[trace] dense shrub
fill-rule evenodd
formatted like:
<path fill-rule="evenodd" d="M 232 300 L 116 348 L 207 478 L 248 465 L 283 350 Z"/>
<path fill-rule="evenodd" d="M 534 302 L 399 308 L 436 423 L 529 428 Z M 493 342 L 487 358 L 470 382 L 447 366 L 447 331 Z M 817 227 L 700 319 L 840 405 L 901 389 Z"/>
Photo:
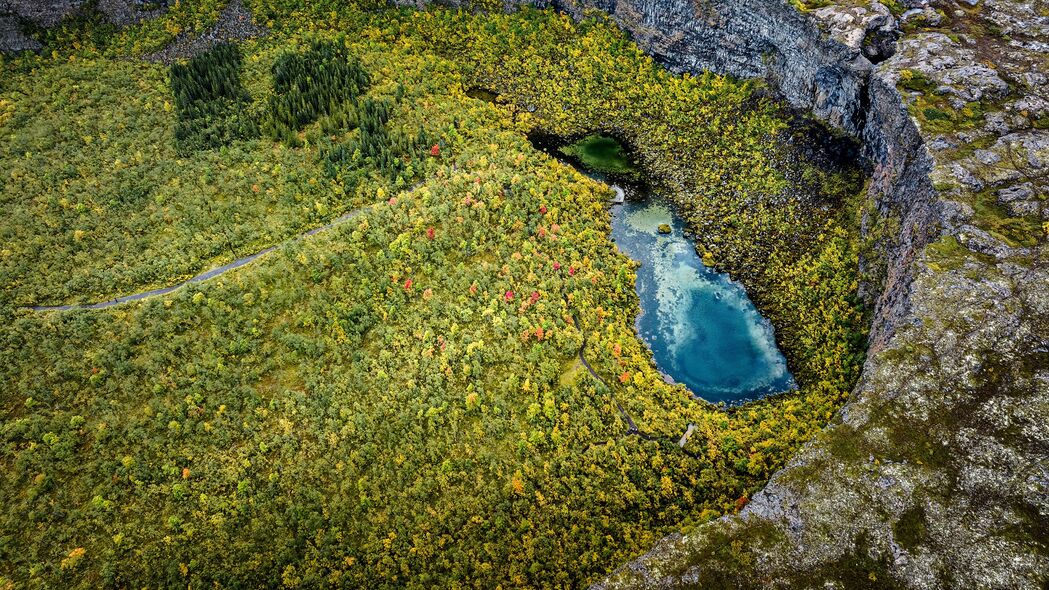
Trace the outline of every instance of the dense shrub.
<path fill-rule="evenodd" d="M 799 185 L 777 165 L 780 112 L 752 95 L 752 86 L 712 75 L 672 77 L 607 22 L 530 10 L 508 15 L 448 11 L 364 13 L 337 1 L 253 0 L 285 33 L 245 47 L 243 82 L 259 112 L 278 113 L 282 142 L 245 141 L 179 158 L 170 150 L 175 117 L 160 106 L 169 97 L 159 69 L 128 61 L 28 59 L 36 69 L 1 79 L 0 164 L 3 245 L 0 267 L 5 302 L 54 303 L 183 277 L 239 252 L 284 243 L 258 263 L 167 296 L 108 310 L 36 315 L 0 305 L 0 463 L 0 586 L 83 587 L 583 587 L 670 531 L 738 509 L 841 404 L 862 361 L 862 311 L 855 301 L 856 247 L 849 202 L 820 169 Z M 711 261 L 739 275 L 773 323 L 802 390 L 729 409 L 696 401 L 682 387 L 665 384 L 633 327 L 638 308 L 632 264 L 609 241 L 608 190 L 532 149 L 524 135 L 539 128 L 567 136 L 602 130 L 626 140 L 657 184 L 678 202 Z M 286 239 L 354 207 L 364 207 L 358 217 L 322 234 Z M 370 72 L 367 83 L 344 93 L 354 54 Z M 468 98 L 461 89 L 480 86 L 499 92 L 500 104 Z M 321 25 L 336 27 L 355 42 L 329 36 L 302 47 Z M 628 436 L 618 408 L 627 410 L 648 437 Z M 587 359 L 609 385 L 597 383 L 577 359 L 585 338 Z M 238 96 L 230 84 L 203 82 L 208 95 Z M 675 444 L 689 422 L 697 426 L 684 451 Z"/>

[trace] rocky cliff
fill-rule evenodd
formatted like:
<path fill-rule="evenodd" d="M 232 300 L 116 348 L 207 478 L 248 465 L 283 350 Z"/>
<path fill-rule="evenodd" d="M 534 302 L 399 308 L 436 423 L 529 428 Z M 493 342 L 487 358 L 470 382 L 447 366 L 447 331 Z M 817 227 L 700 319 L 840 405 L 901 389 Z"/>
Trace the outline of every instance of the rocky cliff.
<path fill-rule="evenodd" d="M 599 584 L 597 588 L 864 588 L 1044 588 L 1049 581 L 1049 268 L 1046 239 L 1049 228 L 1049 9 L 1044 1 L 962 0 L 907 0 L 890 8 L 860 0 L 825 6 L 793 5 L 780 0 L 554 0 L 553 6 L 577 15 L 594 8 L 609 12 L 640 45 L 672 70 L 717 72 L 766 79 L 787 101 L 861 141 L 872 172 L 864 218 L 864 294 L 875 310 L 870 352 L 860 383 L 833 423 L 804 449 L 740 512 L 667 539 Z M 21 0 L 0 0 L 0 13 L 21 14 Z"/>
<path fill-rule="evenodd" d="M 599 2 L 593 4 L 609 12 L 643 47 L 675 70 L 710 69 L 739 76 L 763 76 L 789 101 L 861 140 L 872 168 L 865 219 L 867 294 L 875 309 L 870 355 L 859 385 L 832 425 L 798 454 L 741 513 L 663 540 L 648 554 L 620 569 L 598 588 L 775 587 L 1042 588 L 1049 577 L 1049 267 L 1046 263 L 1049 210 L 1049 108 L 1045 72 L 1049 57 L 1049 20 L 1045 4 L 918 2 L 896 16 L 879 3 L 805 9 L 773 0 Z M 573 2 L 563 7 L 576 13 L 584 7 Z"/>
<path fill-rule="evenodd" d="M 1049 13 L 1045 4 L 914 0 L 893 12 L 877 2 L 808 7 L 775 0 L 562 0 L 554 5 L 578 16 L 591 7 L 607 11 L 645 49 L 672 70 L 717 72 L 766 79 L 786 100 L 860 140 L 872 171 L 864 220 L 866 295 L 874 310 L 869 359 L 851 399 L 828 428 L 797 455 L 742 512 L 661 541 L 649 553 L 621 568 L 596 588 L 862 588 L 1043 588 L 1049 579 L 1049 271 L 1046 236 L 1049 231 L 1049 106 L 1045 72 L 1049 59 Z"/>

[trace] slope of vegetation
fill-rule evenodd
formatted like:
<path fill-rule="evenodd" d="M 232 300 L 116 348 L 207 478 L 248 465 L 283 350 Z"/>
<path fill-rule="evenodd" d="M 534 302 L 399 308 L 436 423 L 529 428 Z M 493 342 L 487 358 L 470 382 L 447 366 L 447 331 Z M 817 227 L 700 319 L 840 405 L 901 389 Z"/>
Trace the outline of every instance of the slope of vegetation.
<path fill-rule="evenodd" d="M 858 374 L 864 332 L 855 293 L 856 253 L 845 196 L 857 187 L 816 166 L 787 160 L 776 139 L 785 126 L 774 107 L 754 98 L 751 86 L 714 76 L 676 77 L 664 72 L 605 20 L 577 22 L 547 11 L 481 15 L 449 11 L 368 13 L 318 2 L 315 13 L 288 12 L 281 3 L 259 0 L 252 9 L 283 27 L 269 38 L 199 58 L 241 87 L 207 83 L 191 96 L 226 117 L 233 104 L 262 124 L 262 134 L 193 132 L 203 140 L 180 152 L 176 133 L 185 112 L 177 91 L 193 72 L 104 57 L 89 47 L 69 58 L 27 57 L 7 62 L 0 87 L 0 142 L 8 156 L 0 164 L 3 298 L 0 302 L 0 412 L 0 581 L 33 587 L 580 587 L 592 581 L 668 532 L 737 509 L 837 408 Z M 802 391 L 728 410 L 693 400 L 682 387 L 666 385 L 632 328 L 637 309 L 633 268 L 609 240 L 608 190 L 532 149 L 524 135 L 537 130 L 571 136 L 605 132 L 627 140 L 643 166 L 681 205 L 712 260 L 742 277 L 774 324 Z M 259 249 L 359 206 L 363 215 L 328 232 L 293 242 L 255 265 L 160 298 L 102 311 L 32 314 L 19 305 L 98 299 L 176 280 L 238 253 Z M 504 106 L 467 97 L 464 89 L 481 86 L 500 93 Z M 124 31 L 101 53 L 116 54 L 134 31 Z M 586 356 L 607 387 L 579 365 L 584 339 Z M 690 422 L 697 427 L 684 451 L 675 443 Z M 631 416 L 644 436 L 627 435 L 622 411 Z"/>

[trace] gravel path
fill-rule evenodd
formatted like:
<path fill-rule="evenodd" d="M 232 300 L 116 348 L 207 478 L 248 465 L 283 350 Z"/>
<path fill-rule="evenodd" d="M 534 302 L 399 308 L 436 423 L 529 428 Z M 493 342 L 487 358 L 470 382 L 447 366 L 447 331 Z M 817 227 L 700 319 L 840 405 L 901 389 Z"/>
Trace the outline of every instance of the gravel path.
<path fill-rule="evenodd" d="M 344 214 L 327 224 L 310 230 L 294 237 L 250 255 L 235 260 L 225 265 L 208 270 L 189 279 L 171 286 L 136 293 L 101 302 L 86 304 L 75 304 L 51 306 L 31 306 L 22 308 L 37 312 L 78 310 L 85 309 L 102 309 L 125 303 L 149 298 L 167 294 L 190 284 L 204 282 L 232 270 L 246 265 L 284 245 L 292 241 L 317 234 L 321 232 L 346 222 L 360 215 L 367 208 L 358 208 Z"/>
<path fill-rule="evenodd" d="M 622 436 L 637 436 L 645 440 L 659 442 L 659 437 L 644 432 L 639 429 L 630 415 L 615 397 L 614 391 L 602 377 L 598 374 L 585 357 L 584 352 L 587 344 L 585 333 L 583 333 L 583 341 L 578 353 L 578 358 L 591 375 L 609 391 L 616 406 L 617 410 L 628 427 L 627 432 Z M 688 439 L 695 429 L 695 424 L 690 424 L 679 442 L 675 443 L 685 455 L 694 458 L 699 458 L 696 454 L 683 448 Z M 575 328 L 580 329 L 574 314 L 570 312 L 570 317 Z M 594 443 L 594 446 L 601 446 L 605 443 Z"/>
<path fill-rule="evenodd" d="M 586 346 L 586 336 L 583 332 L 583 341 L 578 353 L 579 360 L 594 378 L 613 394 L 613 400 L 621 416 L 628 426 L 627 435 L 636 435 L 650 440 L 653 437 L 640 432 L 632 418 L 622 405 L 615 398 L 614 391 L 608 384 L 594 369 L 585 357 L 584 353 Z M 569 313 L 574 327 L 581 330 L 574 314 Z"/>

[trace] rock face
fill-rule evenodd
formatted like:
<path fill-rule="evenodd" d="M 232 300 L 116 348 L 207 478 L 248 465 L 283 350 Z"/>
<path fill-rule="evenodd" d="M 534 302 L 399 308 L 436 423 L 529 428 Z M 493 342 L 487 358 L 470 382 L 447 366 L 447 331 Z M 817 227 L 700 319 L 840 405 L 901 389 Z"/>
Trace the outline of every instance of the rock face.
<path fill-rule="evenodd" d="M 1049 62 L 1049 23 L 1045 5 L 991 1 L 986 8 L 916 0 L 905 36 L 882 4 L 830 6 L 802 14 L 781 2 L 657 0 L 594 0 L 593 5 L 608 11 L 647 50 L 675 70 L 709 69 L 738 76 L 763 76 L 789 101 L 862 140 L 872 171 L 863 230 L 869 248 L 862 264 L 873 281 L 863 288 L 875 311 L 869 359 L 851 399 L 831 425 L 796 456 L 742 512 L 662 540 L 649 553 L 621 568 L 596 588 L 847 588 L 870 587 L 943 588 L 1044 588 L 1049 578 L 1049 252 L 1046 242 L 1049 216 L 1049 128 L 1046 66 Z M 578 14 L 584 6 L 570 1 L 564 8 Z"/>
<path fill-rule="evenodd" d="M 647 51 L 675 72 L 709 70 L 741 77 L 763 77 L 787 100 L 861 141 L 872 172 L 862 229 L 865 241 L 863 294 L 874 310 L 870 352 L 859 385 L 832 424 L 797 454 L 741 512 L 661 540 L 649 553 L 622 567 L 595 588 L 1045 588 L 1049 582 L 1049 218 L 1049 13 L 1045 0 L 907 0 L 892 3 L 901 16 L 876 2 L 853 0 L 803 11 L 783 0 L 533 0 L 578 15 L 595 8 L 608 12 Z M 0 0 L 0 48 L 10 47 L 3 15 L 47 19 L 46 1 Z M 57 14 L 74 2 L 51 0 Z M 427 0 L 398 0 L 402 4 L 423 6 Z M 507 7 L 529 0 L 507 0 Z"/>
<path fill-rule="evenodd" d="M 88 3 L 84 0 L 0 0 L 0 52 L 36 51 L 40 49 L 40 44 L 23 33 L 23 23 L 29 23 L 43 27 L 53 27 L 65 18 L 76 14 Z M 168 4 L 168 0 L 98 0 L 97 9 L 113 24 L 124 26 L 154 17 L 162 13 Z"/>
<path fill-rule="evenodd" d="M 2 3 L 0 6 L 0 51 L 15 53 L 25 51 L 36 51 L 40 49 L 40 44 L 26 35 L 21 29 L 21 25 L 18 17 L 12 13 L 8 12 L 4 12 Z"/>

